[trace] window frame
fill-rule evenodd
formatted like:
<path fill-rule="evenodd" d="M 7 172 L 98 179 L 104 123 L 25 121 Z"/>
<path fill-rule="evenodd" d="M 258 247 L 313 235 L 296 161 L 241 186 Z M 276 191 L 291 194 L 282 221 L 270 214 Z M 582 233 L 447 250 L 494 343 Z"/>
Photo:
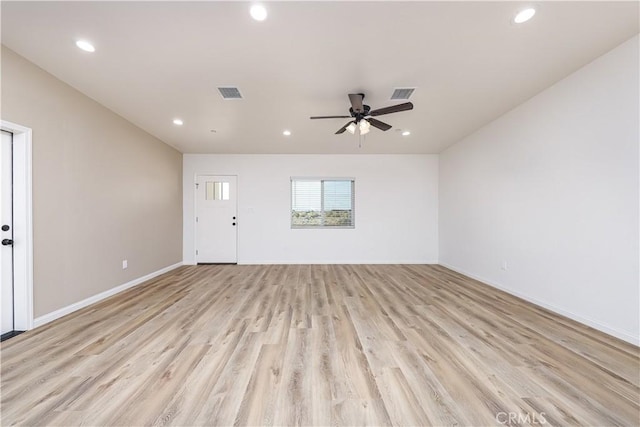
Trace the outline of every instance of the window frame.
<path fill-rule="evenodd" d="M 289 185 L 290 193 L 289 201 L 290 201 L 289 217 L 290 227 L 292 229 L 355 229 L 355 177 L 291 177 Z M 320 181 L 320 199 L 322 218 L 323 223 L 325 218 L 324 203 L 324 181 L 349 181 L 351 184 L 351 225 L 293 225 L 293 183 L 296 181 L 304 181 L 311 182 Z"/>

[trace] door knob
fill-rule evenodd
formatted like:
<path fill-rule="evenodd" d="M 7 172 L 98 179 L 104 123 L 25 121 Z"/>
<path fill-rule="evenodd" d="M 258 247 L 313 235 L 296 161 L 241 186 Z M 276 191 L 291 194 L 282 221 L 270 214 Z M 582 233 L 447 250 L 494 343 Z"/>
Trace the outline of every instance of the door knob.
<path fill-rule="evenodd" d="M 233 222 L 232 225 L 235 226 L 236 224 L 237 223 Z"/>
<path fill-rule="evenodd" d="M 14 242 L 13 241 L 12 239 L 3 239 L 1 243 L 5 246 L 12 246 Z"/>
<path fill-rule="evenodd" d="M 6 225 L 2 225 L 2 228 L 1 226 L 2 231 L 8 231 L 10 230 L 10 226 L 5 224 Z"/>

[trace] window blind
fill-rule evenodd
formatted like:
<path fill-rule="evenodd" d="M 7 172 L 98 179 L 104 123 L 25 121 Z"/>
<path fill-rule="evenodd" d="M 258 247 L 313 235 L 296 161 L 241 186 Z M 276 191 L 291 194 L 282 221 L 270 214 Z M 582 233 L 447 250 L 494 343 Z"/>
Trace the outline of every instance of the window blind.
<path fill-rule="evenodd" d="M 351 179 L 331 179 L 291 178 L 291 228 L 316 228 L 320 227 L 331 228 L 354 228 L 355 181 Z"/>

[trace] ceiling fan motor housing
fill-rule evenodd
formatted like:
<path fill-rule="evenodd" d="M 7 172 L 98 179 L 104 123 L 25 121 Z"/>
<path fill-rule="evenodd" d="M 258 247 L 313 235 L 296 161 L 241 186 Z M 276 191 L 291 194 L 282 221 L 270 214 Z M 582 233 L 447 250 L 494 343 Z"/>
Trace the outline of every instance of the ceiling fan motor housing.
<path fill-rule="evenodd" d="M 355 118 L 355 120 L 356 124 L 365 117 L 369 115 L 370 109 L 371 109 L 369 105 L 363 105 L 363 112 L 357 113 L 353 110 L 353 107 L 350 107 L 349 110 L 351 116 Z"/>

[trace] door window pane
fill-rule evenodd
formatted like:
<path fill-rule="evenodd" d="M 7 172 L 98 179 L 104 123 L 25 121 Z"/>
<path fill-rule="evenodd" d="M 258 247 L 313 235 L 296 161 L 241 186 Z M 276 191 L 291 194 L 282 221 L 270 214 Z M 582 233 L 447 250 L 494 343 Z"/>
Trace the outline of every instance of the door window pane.
<path fill-rule="evenodd" d="M 230 185 L 229 182 L 212 182 L 210 181 L 205 183 L 205 200 L 229 200 Z"/>

